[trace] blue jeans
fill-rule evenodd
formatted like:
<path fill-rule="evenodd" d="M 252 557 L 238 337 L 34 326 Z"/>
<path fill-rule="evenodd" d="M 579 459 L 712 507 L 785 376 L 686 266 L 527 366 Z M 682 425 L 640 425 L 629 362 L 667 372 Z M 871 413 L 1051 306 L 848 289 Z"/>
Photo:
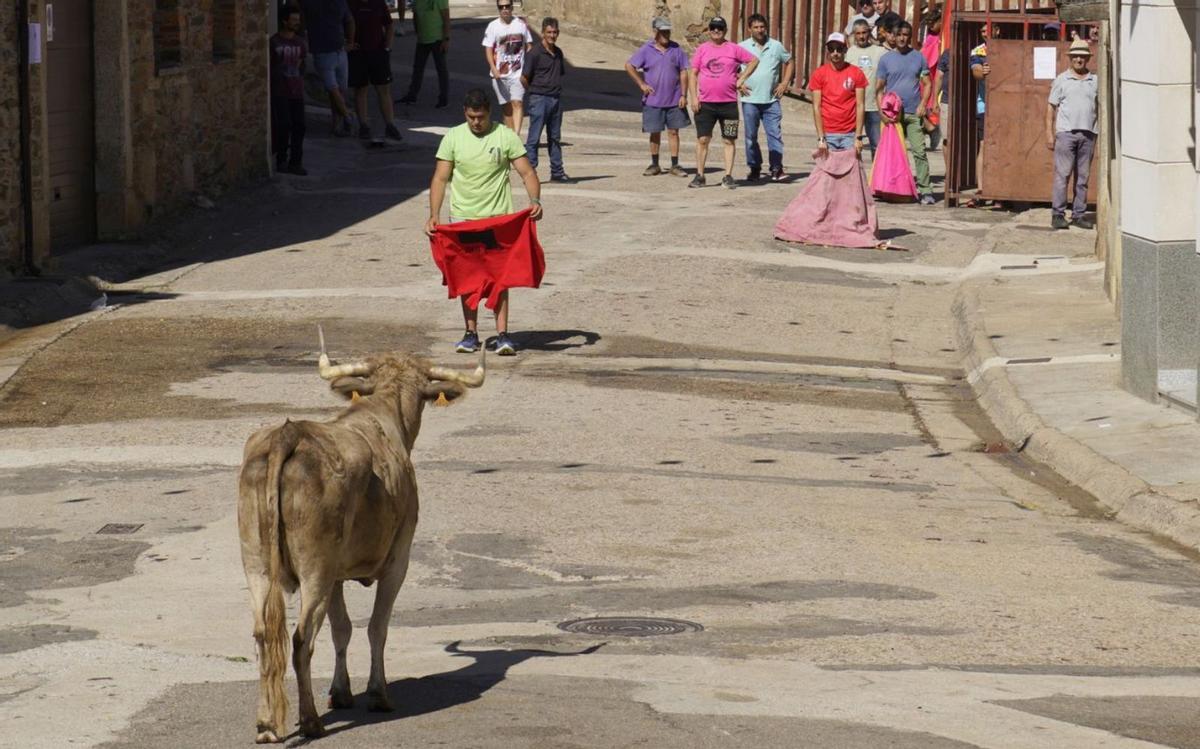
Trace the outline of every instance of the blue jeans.
<path fill-rule="evenodd" d="M 562 111 L 560 97 L 556 95 L 543 95 L 530 93 L 525 97 L 525 107 L 529 120 L 529 124 L 526 141 L 526 154 L 535 171 L 538 165 L 538 147 L 544 127 L 546 133 L 552 177 L 564 175 L 561 141 Z"/>
<path fill-rule="evenodd" d="M 744 133 L 747 167 L 753 172 L 760 171 L 762 166 L 762 153 L 757 139 L 760 121 L 766 133 L 769 156 L 769 167 L 772 172 L 783 170 L 783 146 L 781 125 L 782 111 L 780 102 L 777 100 L 769 104 L 741 103 L 745 129 Z"/>
<path fill-rule="evenodd" d="M 880 137 L 881 117 L 879 111 L 866 111 L 864 114 L 864 127 L 872 154 L 876 153 Z"/>
<path fill-rule="evenodd" d="M 855 137 L 854 133 L 835 134 L 826 132 L 825 137 L 826 145 L 830 151 L 843 151 L 853 149 L 854 145 Z"/>

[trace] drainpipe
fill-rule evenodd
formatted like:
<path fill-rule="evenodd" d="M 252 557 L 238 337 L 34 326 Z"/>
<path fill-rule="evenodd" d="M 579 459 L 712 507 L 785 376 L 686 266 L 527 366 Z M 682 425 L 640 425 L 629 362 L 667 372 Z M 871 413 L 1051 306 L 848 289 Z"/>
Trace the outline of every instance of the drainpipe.
<path fill-rule="evenodd" d="M 34 262 L 34 252 L 32 190 L 33 185 L 31 142 L 31 101 L 29 75 L 30 71 L 29 18 L 29 0 L 19 0 L 18 5 L 18 20 L 17 27 L 20 47 L 18 76 L 20 157 L 21 161 L 21 196 L 23 211 L 23 269 L 26 274 L 38 276 L 41 272 Z"/>

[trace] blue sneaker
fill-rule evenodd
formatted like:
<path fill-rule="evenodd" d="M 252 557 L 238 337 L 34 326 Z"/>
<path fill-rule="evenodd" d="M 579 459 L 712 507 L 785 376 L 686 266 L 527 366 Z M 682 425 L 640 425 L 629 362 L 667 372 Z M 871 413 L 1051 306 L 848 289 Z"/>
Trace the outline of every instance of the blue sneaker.
<path fill-rule="evenodd" d="M 459 353 L 475 353 L 479 348 L 479 339 L 477 333 L 473 331 L 466 331 L 463 338 L 455 345 L 455 351 Z"/>
<path fill-rule="evenodd" d="M 492 348 L 498 356 L 511 356 L 515 355 L 517 350 L 515 345 L 506 333 L 501 332 L 497 336 L 492 344 Z"/>

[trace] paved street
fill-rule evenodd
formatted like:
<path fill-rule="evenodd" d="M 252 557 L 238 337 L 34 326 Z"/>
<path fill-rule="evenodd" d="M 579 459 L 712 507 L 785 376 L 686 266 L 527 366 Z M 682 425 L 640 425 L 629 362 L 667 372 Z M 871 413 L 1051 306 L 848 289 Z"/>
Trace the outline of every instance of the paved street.
<path fill-rule="evenodd" d="M 512 331 L 522 350 L 516 358 L 490 357 L 487 384 L 450 408 L 427 408 L 414 456 L 423 505 L 409 578 L 397 601 L 387 649 L 394 714 L 366 712 L 367 632 L 373 590 L 347 583 L 355 709 L 327 712 L 323 747 L 789 747 L 979 749 L 1200 747 L 1197 559 L 1108 519 L 1092 499 L 1045 468 L 1007 450 L 972 398 L 955 333 L 954 296 L 964 281 L 1012 289 L 1055 275 L 1096 273 L 1090 232 L 1047 233 L 1049 210 L 1011 213 L 883 205 L 879 215 L 893 251 L 803 248 L 775 242 L 771 228 L 808 173 L 813 136 L 808 107 L 791 100 L 784 118 L 791 184 L 688 188 L 684 178 L 639 176 L 647 162 L 637 99 L 622 67 L 630 46 L 586 38 L 567 25 L 560 41 L 570 61 L 565 165 L 577 184 L 544 186 L 547 275 L 542 289 L 513 291 Z M 107 308 L 23 332 L 0 347 L 0 455 L 0 715 L 2 747 L 230 747 L 252 743 L 257 679 L 250 610 L 237 544 L 236 475 L 247 435 L 287 417 L 329 419 L 341 405 L 315 371 L 318 322 L 336 359 L 401 348 L 466 368 L 474 359 L 452 353 L 462 328 L 457 302 L 447 300 L 422 233 L 434 148 L 460 109 L 433 110 L 436 82 L 430 69 L 420 105 L 401 107 L 407 145 L 377 151 L 328 135 L 328 119 L 310 106 L 309 178 L 286 177 L 183 222 L 174 235 L 185 254 L 110 291 Z M 452 102 L 483 79 L 481 7 L 456 6 Z M 666 617 L 703 629 L 644 637 L 564 632 L 558 624 L 588 617 Z M 333 669 L 327 626 L 313 660 L 320 706 Z M 407 82 L 411 35 L 396 52 L 397 96 Z M 693 134 L 685 133 L 683 165 L 694 166 Z"/>

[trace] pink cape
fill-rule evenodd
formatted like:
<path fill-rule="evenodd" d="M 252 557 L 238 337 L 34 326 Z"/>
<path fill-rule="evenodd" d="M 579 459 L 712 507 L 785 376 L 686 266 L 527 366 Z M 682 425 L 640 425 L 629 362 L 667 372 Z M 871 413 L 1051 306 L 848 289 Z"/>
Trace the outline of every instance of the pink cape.
<path fill-rule="evenodd" d="M 814 169 L 800 192 L 790 203 L 776 225 L 774 231 L 776 238 L 784 241 L 840 247 L 871 248 L 878 246 L 876 209 L 860 162 L 854 149 L 840 151 L 832 151 L 825 157 L 816 156 Z"/>
<path fill-rule="evenodd" d="M 900 135 L 899 125 L 893 123 L 883 123 L 878 147 L 870 179 L 870 187 L 873 193 L 883 201 L 910 201 L 917 198 L 917 188 L 909 162 L 907 149 Z"/>

